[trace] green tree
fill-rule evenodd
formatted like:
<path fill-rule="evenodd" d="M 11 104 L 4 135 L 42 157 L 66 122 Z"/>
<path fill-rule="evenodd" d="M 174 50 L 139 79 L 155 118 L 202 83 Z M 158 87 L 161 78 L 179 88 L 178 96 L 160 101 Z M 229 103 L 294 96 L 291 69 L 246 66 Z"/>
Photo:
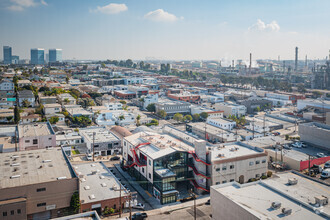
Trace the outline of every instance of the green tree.
<path fill-rule="evenodd" d="M 9 116 L 5 118 L 8 120 L 6 121 L 11 122 L 13 118 L 13 116 Z"/>
<path fill-rule="evenodd" d="M 258 105 L 255 110 L 258 112 L 260 112 L 260 107 Z"/>
<path fill-rule="evenodd" d="M 80 208 L 80 204 L 79 193 L 77 192 L 75 192 L 72 196 L 70 203 L 70 207 L 74 212 L 78 213 Z"/>
<path fill-rule="evenodd" d="M 51 124 L 55 124 L 59 121 L 59 117 L 55 116 L 53 118 L 52 116 L 49 120 L 49 121 Z"/>
<path fill-rule="evenodd" d="M 194 113 L 196 114 L 193 114 L 193 120 L 196 122 L 200 120 L 200 115 L 198 113 Z"/>
<path fill-rule="evenodd" d="M 24 99 L 22 102 L 22 106 L 25 107 L 29 107 L 31 104 L 28 100 Z"/>
<path fill-rule="evenodd" d="M 120 120 L 124 120 L 125 118 L 125 116 L 124 115 L 120 115 L 119 118 Z"/>
<path fill-rule="evenodd" d="M 157 114 L 158 116 L 162 118 L 166 118 L 167 114 L 164 110 L 160 110 Z"/>
<path fill-rule="evenodd" d="M 206 112 L 202 112 L 200 115 L 200 117 L 204 119 L 205 121 L 207 119 L 208 115 L 208 113 Z"/>
<path fill-rule="evenodd" d="M 147 111 L 151 112 L 155 112 L 156 110 L 155 105 L 156 104 L 152 103 L 150 104 L 146 107 Z"/>
<path fill-rule="evenodd" d="M 183 119 L 183 115 L 179 113 L 176 113 L 173 117 L 173 119 L 177 121 L 178 122 L 182 121 Z"/>
<path fill-rule="evenodd" d="M 15 106 L 14 113 L 14 120 L 15 124 L 18 124 L 20 120 L 20 114 L 19 110 L 17 106 Z"/>
<path fill-rule="evenodd" d="M 193 119 L 191 115 L 188 115 L 184 116 L 184 121 L 189 122 L 193 120 L 191 119 Z"/>
<path fill-rule="evenodd" d="M 127 102 L 123 100 L 120 100 L 119 102 L 124 105 L 128 103 Z"/>

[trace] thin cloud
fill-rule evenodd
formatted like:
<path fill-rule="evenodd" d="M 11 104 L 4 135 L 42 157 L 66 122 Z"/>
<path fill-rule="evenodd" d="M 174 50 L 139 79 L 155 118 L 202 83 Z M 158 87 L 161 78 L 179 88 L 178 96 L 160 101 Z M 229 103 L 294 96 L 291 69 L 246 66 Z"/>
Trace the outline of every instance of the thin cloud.
<path fill-rule="evenodd" d="M 167 12 L 162 9 L 156 9 L 158 10 L 148 12 L 148 13 L 144 15 L 144 18 L 150 20 L 158 22 L 174 22 L 178 20 L 179 19 L 183 19 L 183 17 L 178 18 L 178 17 L 173 14 L 171 14 Z"/>
<path fill-rule="evenodd" d="M 257 22 L 247 29 L 250 31 L 254 31 L 267 32 L 278 32 L 280 30 L 280 26 L 279 25 L 276 21 L 272 21 L 271 23 L 267 24 L 263 21 L 260 19 L 258 19 Z"/>
<path fill-rule="evenodd" d="M 36 2 L 35 0 L 11 0 L 9 1 L 13 4 L 6 8 L 12 11 L 22 11 L 26 9 L 27 8 L 34 7 L 40 5 L 40 4 L 43 5 L 47 6 L 48 5 L 46 1 L 45 3 L 45 0 L 40 0 L 40 2 Z"/>
<path fill-rule="evenodd" d="M 41 0 L 41 4 L 47 6 L 48 4 L 46 1 L 42 0 Z"/>
<path fill-rule="evenodd" d="M 12 5 L 6 8 L 9 10 L 14 11 L 23 11 L 24 9 L 22 6 L 18 5 Z"/>
<path fill-rule="evenodd" d="M 98 6 L 96 10 L 94 10 L 94 12 L 98 12 L 106 14 L 117 14 L 128 10 L 128 8 L 125 4 L 121 4 L 111 3 L 105 6 Z"/>

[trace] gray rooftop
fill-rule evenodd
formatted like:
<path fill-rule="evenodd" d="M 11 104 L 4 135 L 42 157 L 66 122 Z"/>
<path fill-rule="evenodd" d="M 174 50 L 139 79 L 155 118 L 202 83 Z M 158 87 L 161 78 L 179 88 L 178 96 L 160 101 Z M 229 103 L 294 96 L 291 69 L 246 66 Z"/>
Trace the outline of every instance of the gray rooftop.
<path fill-rule="evenodd" d="M 19 138 L 26 137 L 35 137 L 42 136 L 53 135 L 54 133 L 54 132 L 51 126 L 48 122 L 43 122 L 45 123 L 40 123 L 22 124 L 18 125 L 18 130 Z"/>
<path fill-rule="evenodd" d="M 122 190 L 121 195 L 125 197 L 128 193 L 118 180 L 107 168 L 102 162 L 94 162 L 90 163 L 87 163 L 75 165 L 74 168 L 80 180 L 79 188 L 80 199 L 82 204 L 90 203 L 98 201 L 106 200 L 120 197 L 120 187 Z"/>
<path fill-rule="evenodd" d="M 260 219 L 295 219 L 299 220 L 304 219 L 328 219 L 324 216 L 318 215 L 312 210 L 304 206 L 296 200 L 288 196 L 287 192 L 283 192 L 275 190 L 271 186 L 260 181 L 241 185 L 235 182 L 226 184 L 212 186 L 212 188 L 223 195 L 229 199 L 234 203 L 254 215 Z M 282 208 L 288 208 L 292 209 L 292 214 L 286 216 L 282 214 Z M 277 202 L 281 203 L 281 209 L 275 209 L 271 208 L 272 202 Z M 309 192 L 303 191 L 307 194 Z"/>
<path fill-rule="evenodd" d="M 46 182 L 55 181 L 60 177 L 69 179 L 74 177 L 71 166 L 66 159 L 65 155 L 60 148 L 52 148 L 54 149 L 49 149 L 26 151 L 8 153 L 4 153 L 0 154 L 0 188 L 4 188 L 21 186 L 40 183 Z"/>
<path fill-rule="evenodd" d="M 81 136 L 82 136 L 90 142 L 93 142 L 93 133 L 95 132 L 94 140 L 96 144 L 97 143 L 114 142 L 121 140 L 111 132 L 104 127 L 90 127 L 92 128 L 80 129 L 79 132 Z"/>
<path fill-rule="evenodd" d="M 241 142 L 233 142 L 235 143 L 230 143 L 226 144 L 216 147 L 211 148 L 210 153 L 211 151 L 211 160 L 214 161 L 221 160 L 225 160 L 231 158 L 241 157 L 242 156 L 253 155 L 257 154 L 264 153 L 264 150 L 260 148 L 255 147 L 245 144 Z"/>

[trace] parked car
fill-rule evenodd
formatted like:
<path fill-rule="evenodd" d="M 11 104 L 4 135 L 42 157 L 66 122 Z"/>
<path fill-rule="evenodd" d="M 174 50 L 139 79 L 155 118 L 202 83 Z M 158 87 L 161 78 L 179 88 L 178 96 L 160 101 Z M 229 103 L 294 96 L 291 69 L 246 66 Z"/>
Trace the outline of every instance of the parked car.
<path fill-rule="evenodd" d="M 110 161 L 115 161 L 120 160 L 120 157 L 118 156 L 114 156 L 110 158 Z"/>
<path fill-rule="evenodd" d="M 91 161 L 93 158 L 92 154 L 90 154 L 86 153 L 86 157 L 88 161 Z"/>
<path fill-rule="evenodd" d="M 279 136 L 280 134 L 280 132 L 275 132 L 273 133 L 275 136 Z"/>
<path fill-rule="evenodd" d="M 324 169 L 330 168 L 330 161 L 327 161 L 324 165 Z"/>
<path fill-rule="evenodd" d="M 210 205 L 211 203 L 210 204 L 210 199 L 204 204 L 206 205 Z"/>
<path fill-rule="evenodd" d="M 283 147 L 284 149 L 291 150 L 293 148 L 288 145 L 289 144 L 284 144 Z"/>
<path fill-rule="evenodd" d="M 131 206 L 136 209 L 139 209 L 144 210 L 145 208 L 144 204 L 140 203 L 139 203 L 136 205 Z"/>
<path fill-rule="evenodd" d="M 145 220 L 143 219 L 147 218 L 147 213 L 136 213 L 132 215 L 132 220 Z"/>
<path fill-rule="evenodd" d="M 292 147 L 301 148 L 303 147 L 301 146 L 300 142 L 295 142 L 297 143 L 292 144 Z"/>
<path fill-rule="evenodd" d="M 323 153 L 318 153 L 315 155 L 319 158 L 320 158 L 327 156 Z"/>
<path fill-rule="evenodd" d="M 322 179 L 326 179 L 330 177 L 330 169 L 329 168 L 322 171 L 324 172 L 321 173 L 321 177 Z"/>

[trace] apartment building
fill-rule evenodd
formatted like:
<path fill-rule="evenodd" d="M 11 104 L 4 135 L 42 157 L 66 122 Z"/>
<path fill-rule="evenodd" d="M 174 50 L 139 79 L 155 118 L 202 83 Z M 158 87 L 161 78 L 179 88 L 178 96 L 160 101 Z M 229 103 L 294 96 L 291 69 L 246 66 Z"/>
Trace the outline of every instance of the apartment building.
<path fill-rule="evenodd" d="M 28 101 L 26 102 L 30 105 L 26 107 L 34 107 L 35 105 L 35 97 L 32 91 L 30 90 L 23 90 L 18 92 L 18 98 L 19 106 L 23 106 L 24 102 L 25 102 Z"/>
<path fill-rule="evenodd" d="M 210 142 L 215 143 L 221 142 L 222 143 L 233 142 L 240 138 L 235 136 L 235 134 L 227 130 L 202 122 L 198 122 L 196 123 L 187 123 L 186 126 L 186 131 L 198 136 L 200 138 L 206 140 Z"/>
<path fill-rule="evenodd" d="M 219 128 L 227 130 L 231 130 L 236 126 L 236 122 L 226 119 L 222 118 L 218 118 L 208 117 L 206 121 L 209 124 Z"/>
<path fill-rule="evenodd" d="M 10 80 L 6 79 L 2 79 L 4 80 L 1 80 L 0 85 L 0 91 L 13 92 L 14 90 L 14 83 Z"/>
<path fill-rule="evenodd" d="M 184 92 L 182 93 L 177 93 L 179 94 L 175 93 L 176 94 L 168 93 L 167 96 L 168 98 L 176 100 L 181 101 L 192 103 L 200 103 L 200 95 L 192 94 L 189 92 Z"/>
<path fill-rule="evenodd" d="M 167 118 L 171 118 L 177 113 L 185 114 L 189 114 L 190 112 L 190 106 L 191 104 L 186 102 L 174 101 L 166 99 L 160 99 L 159 98 L 158 103 L 155 103 L 156 111 L 157 113 L 162 110 L 164 110 L 167 114 Z"/>
<path fill-rule="evenodd" d="M 44 104 L 44 106 L 43 110 L 45 115 L 50 115 L 54 114 L 59 113 L 62 111 L 61 105 L 56 103 L 52 104 Z"/>
<path fill-rule="evenodd" d="M 218 111 L 222 111 L 224 112 L 224 116 L 227 117 L 231 115 L 232 116 L 240 117 L 246 115 L 247 109 L 244 105 L 233 104 L 227 103 L 218 103 L 214 104 L 214 109 Z"/>
<path fill-rule="evenodd" d="M 120 154 L 121 152 L 121 141 L 116 135 L 111 132 L 105 127 L 92 127 L 88 128 L 80 129 L 79 132 L 84 143 L 86 143 L 87 148 L 89 153 L 92 153 L 94 150 L 94 155 L 100 156 L 104 156 L 116 154 Z"/>
<path fill-rule="evenodd" d="M 1 178 L 0 185 L 0 218 L 5 220 L 30 219 L 48 219 L 64 215 L 66 212 L 66 208 L 70 207 L 71 196 L 78 191 L 78 179 L 73 170 L 69 161 L 61 148 L 55 148 L 53 149 L 41 149 L 27 152 L 23 151 L 19 152 L 4 153 L 0 154 L 0 161 L 4 161 L 0 165 L 0 174 Z"/>
<path fill-rule="evenodd" d="M 25 124 L 19 124 L 18 127 L 19 149 L 19 151 L 42 149 L 54 147 L 56 146 L 56 136 L 54 131 L 52 127 L 49 122 L 39 122 L 41 123 Z"/>
<path fill-rule="evenodd" d="M 239 142 L 232 143 L 227 143 L 220 146 L 209 149 L 208 160 L 213 165 L 208 167 L 208 172 L 211 178 L 210 185 L 216 185 L 235 181 L 241 183 L 247 182 L 251 179 L 256 178 L 261 178 L 261 176 L 266 175 L 267 170 L 268 166 L 267 159 L 267 154 L 265 150 L 261 148 L 251 146 L 245 143 Z"/>
<path fill-rule="evenodd" d="M 55 96 L 44 96 L 44 95 L 40 93 L 38 96 L 39 102 L 39 103 L 44 105 L 47 104 L 55 104 L 57 101 L 57 97 Z"/>

